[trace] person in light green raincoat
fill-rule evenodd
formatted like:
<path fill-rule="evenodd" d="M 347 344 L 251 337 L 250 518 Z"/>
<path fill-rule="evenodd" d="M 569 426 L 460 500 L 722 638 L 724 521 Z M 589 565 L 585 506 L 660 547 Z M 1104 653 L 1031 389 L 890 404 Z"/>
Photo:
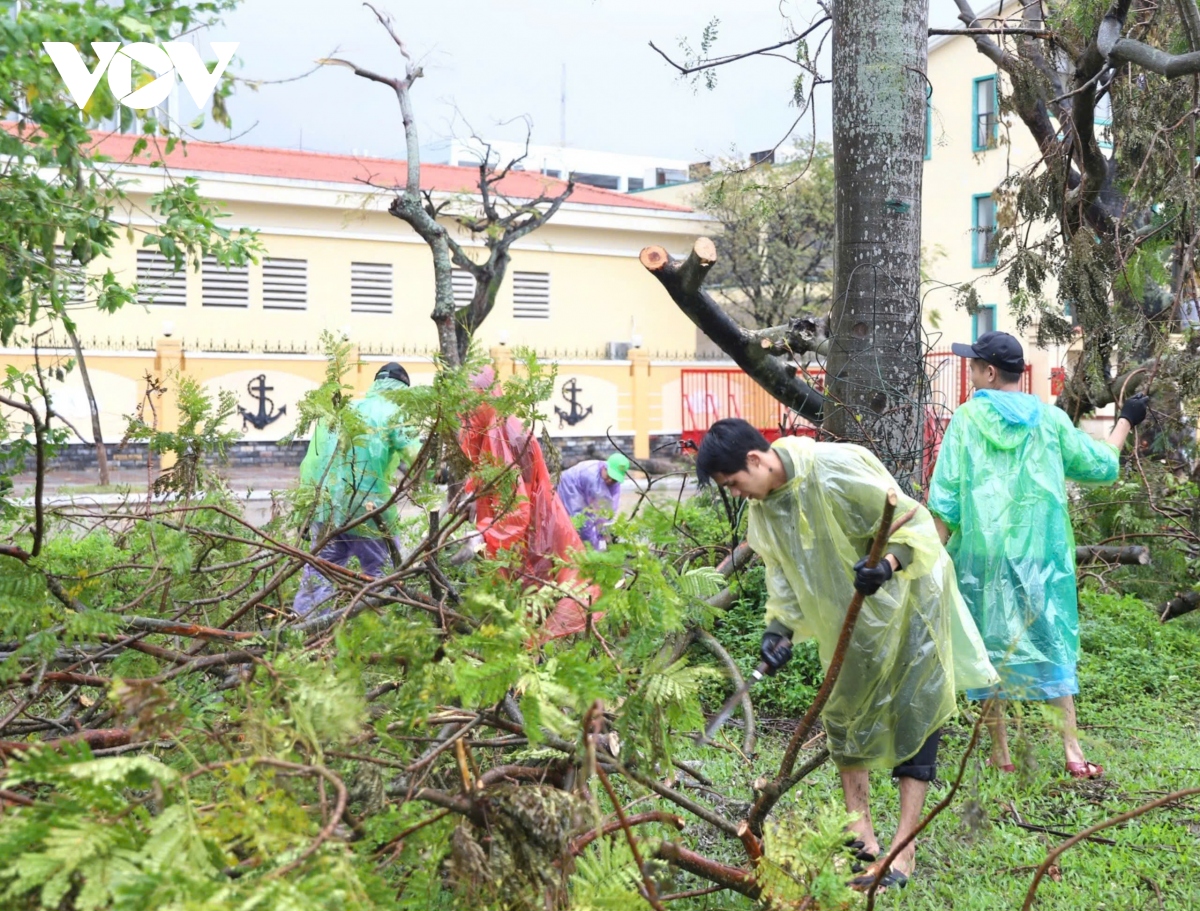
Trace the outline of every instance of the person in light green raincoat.
<path fill-rule="evenodd" d="M 761 653 L 772 672 L 789 660 L 794 637 L 815 637 L 823 665 L 828 668 L 855 588 L 866 595 L 838 680 L 821 715 L 831 754 L 840 771 L 847 810 L 858 815 L 852 827 L 860 858 L 873 860 L 880 849 L 870 817 L 868 769 L 891 769 L 900 784 L 901 817 L 895 838 L 905 839 L 918 825 L 928 784 L 935 776 L 939 729 L 955 712 L 955 691 L 992 684 L 998 679 L 957 589 L 952 566 L 928 512 L 906 496 L 876 457 L 863 447 L 786 437 L 771 445 L 750 423 L 726 418 L 710 427 L 696 457 L 700 480 L 711 479 L 735 495 L 749 498 L 747 542 L 765 563 L 767 589 L 766 622 Z M 893 535 L 879 567 L 866 568 L 865 554 L 880 523 L 888 489 L 898 492 L 897 518 L 916 506 L 916 515 Z M 880 884 L 903 884 L 914 867 L 915 844 L 909 844 Z"/>
<path fill-rule="evenodd" d="M 1118 479 L 1118 453 L 1130 429 L 1146 417 L 1146 396 L 1136 396 L 1127 401 L 1107 443 L 1076 429 L 1065 412 L 1019 390 L 1024 364 L 1022 345 L 1008 333 L 992 332 L 980 336 L 973 346 L 954 344 L 952 351 L 971 360 L 971 377 L 977 393 L 955 411 L 942 441 L 930 487 L 928 504 L 957 569 L 958 583 L 1002 680 L 999 686 L 968 691 L 970 699 L 999 699 L 987 715 L 992 737 L 992 766 L 1013 772 L 1004 723 L 1003 700 L 1048 701 L 1062 712 L 1067 773 L 1080 778 L 1101 777 L 1104 768 L 1085 760 L 1075 729 L 1074 695 L 1079 692 L 1076 670 L 1079 641 L 1074 539 L 1069 519 L 1065 480 L 1106 485 Z"/>
<path fill-rule="evenodd" d="M 300 483 L 317 488 L 317 502 L 313 516 L 313 541 L 319 540 L 334 529 L 339 529 L 384 504 L 392 495 L 392 480 L 401 464 L 410 465 L 421 445 L 406 429 L 401 408 L 386 394 L 409 388 L 409 378 L 402 365 L 392 362 L 381 368 L 363 400 L 354 403 L 352 419 L 361 422 L 361 427 L 354 428 L 354 442 L 348 447 L 340 445 L 339 434 L 319 422 L 300 468 Z M 393 505 L 376 517 L 332 536 L 317 554 L 321 558 L 343 566 L 356 557 L 364 573 L 377 576 L 389 557 L 389 540 L 394 533 L 397 509 Z M 292 609 L 303 617 L 334 594 L 333 586 L 311 566 L 306 564 Z"/>

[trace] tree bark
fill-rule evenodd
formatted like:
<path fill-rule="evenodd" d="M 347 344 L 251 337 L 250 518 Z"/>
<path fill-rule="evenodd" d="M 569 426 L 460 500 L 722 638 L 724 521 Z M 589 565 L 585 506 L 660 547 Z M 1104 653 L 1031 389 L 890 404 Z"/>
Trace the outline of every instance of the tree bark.
<path fill-rule="evenodd" d="M 82 348 L 77 336 L 71 328 L 66 329 L 76 355 L 81 376 L 88 402 L 99 473 L 99 483 L 104 486 L 108 485 L 110 481 L 105 444 L 103 440 L 97 401 L 94 394 Z"/>
<path fill-rule="evenodd" d="M 835 281 L 827 375 L 825 429 L 838 438 L 868 445 L 909 492 L 919 476 L 923 423 L 918 405 L 924 380 L 920 299 L 920 226 L 926 98 L 927 4 L 921 0 L 858 0 L 833 6 L 833 136 L 836 213 Z"/>
<path fill-rule="evenodd" d="M 435 303 L 431 317 L 437 328 L 440 353 L 446 364 L 453 367 L 460 363 L 455 323 L 450 246 L 446 229 L 423 205 L 420 188 L 420 156 L 419 139 L 410 94 L 413 83 L 424 74 L 422 68 L 416 64 L 403 41 L 395 32 L 391 18 L 377 9 L 370 3 L 366 3 L 389 34 L 405 61 L 405 78 L 393 78 L 376 73 L 341 58 L 324 58 L 318 63 L 343 66 L 351 69 L 357 76 L 390 87 L 396 95 L 401 111 L 406 143 L 406 181 L 404 189 L 393 199 L 388 210 L 390 214 L 408 223 L 431 248 L 435 277 Z"/>
<path fill-rule="evenodd" d="M 660 282 L 683 312 L 746 373 L 776 399 L 809 420 L 820 422 L 824 398 L 796 376 L 796 369 L 771 353 L 771 343 L 764 349 L 760 335 L 739 326 L 701 287 L 716 258 L 715 246 L 708 237 L 697 239 L 687 260 L 682 263 L 673 260 L 664 248 L 656 246 L 644 248 L 639 257 L 641 262 Z"/>

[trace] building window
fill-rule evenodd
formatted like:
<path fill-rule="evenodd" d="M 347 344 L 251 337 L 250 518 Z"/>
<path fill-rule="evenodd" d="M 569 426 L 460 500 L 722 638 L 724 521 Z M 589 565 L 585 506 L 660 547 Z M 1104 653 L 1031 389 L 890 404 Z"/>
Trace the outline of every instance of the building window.
<path fill-rule="evenodd" d="M 990 332 L 996 331 L 996 305 L 981 305 L 973 316 L 972 321 L 972 342 L 977 341 L 981 335 Z"/>
<path fill-rule="evenodd" d="M 526 272 L 514 271 L 513 276 L 513 285 L 514 317 L 518 319 L 550 319 L 550 274 L 543 272 Z"/>
<path fill-rule="evenodd" d="M 249 300 L 249 269 L 247 265 L 224 267 L 215 256 L 207 255 L 202 258 L 202 306 L 248 308 Z"/>
<path fill-rule="evenodd" d="M 139 249 L 136 254 L 137 302 L 143 305 L 186 306 L 186 272 L 182 269 L 176 269 L 172 261 L 156 250 L 148 249 Z"/>
<path fill-rule="evenodd" d="M 655 186 L 662 186 L 674 183 L 678 183 L 687 182 L 689 179 L 687 171 L 679 169 L 659 168 L 655 172 Z"/>
<path fill-rule="evenodd" d="M 562 175 L 562 170 L 545 168 L 542 172 L 544 175 L 554 179 L 561 179 Z"/>
<path fill-rule="evenodd" d="M 629 177 L 627 181 L 628 192 L 633 192 L 644 189 L 644 178 L 640 177 Z"/>
<path fill-rule="evenodd" d="M 973 116 L 973 151 L 983 151 L 995 146 L 998 135 L 998 92 L 996 75 L 974 79 Z"/>
<path fill-rule="evenodd" d="M 972 265 L 976 268 L 990 267 L 996 265 L 996 213 L 995 200 L 990 193 L 973 196 L 972 217 Z"/>
<path fill-rule="evenodd" d="M 925 113 L 925 139 L 924 160 L 930 160 L 932 156 L 932 104 L 931 95 L 927 95 Z"/>
<path fill-rule="evenodd" d="M 393 264 L 351 262 L 351 313 L 391 314 L 393 305 Z"/>
<path fill-rule="evenodd" d="M 476 286 L 475 278 L 469 271 L 459 268 L 452 268 L 452 282 L 453 300 L 456 307 L 463 307 L 472 303 Z"/>
<path fill-rule="evenodd" d="M 60 300 L 65 307 L 79 307 L 85 305 L 86 275 L 86 267 L 75 261 L 69 249 L 61 245 L 55 245 L 55 258 L 54 263 Z"/>
<path fill-rule="evenodd" d="M 578 172 L 571 172 L 571 178 L 575 183 L 607 189 L 614 190 L 619 189 L 620 183 L 620 176 Z"/>
<path fill-rule="evenodd" d="M 766 150 L 750 153 L 750 163 L 752 166 L 761 164 L 772 165 L 775 163 L 775 149 Z"/>
<path fill-rule="evenodd" d="M 263 259 L 263 309 L 302 310 L 306 309 L 307 299 L 307 261 L 303 259 L 281 258 L 267 258 Z"/>

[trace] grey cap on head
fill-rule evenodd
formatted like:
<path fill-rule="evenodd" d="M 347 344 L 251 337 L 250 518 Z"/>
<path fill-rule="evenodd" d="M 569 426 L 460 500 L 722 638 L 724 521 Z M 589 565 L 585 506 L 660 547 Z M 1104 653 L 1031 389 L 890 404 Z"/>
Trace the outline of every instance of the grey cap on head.
<path fill-rule="evenodd" d="M 980 359 L 1001 370 L 1011 373 L 1021 373 L 1025 368 L 1022 346 L 1018 340 L 1008 333 L 995 331 L 982 334 L 972 345 L 954 343 L 951 347 L 954 354 L 965 358 Z"/>
<path fill-rule="evenodd" d="M 410 385 L 409 375 L 403 366 L 396 362 L 389 362 L 378 370 L 375 377 L 376 380 L 386 378 L 397 380 L 407 386 Z"/>

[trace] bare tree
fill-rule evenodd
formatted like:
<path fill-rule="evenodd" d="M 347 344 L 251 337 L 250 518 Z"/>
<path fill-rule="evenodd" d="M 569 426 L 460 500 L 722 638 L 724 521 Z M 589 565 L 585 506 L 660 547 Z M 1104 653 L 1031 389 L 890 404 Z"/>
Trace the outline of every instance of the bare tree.
<path fill-rule="evenodd" d="M 450 200 L 434 205 L 431 193 L 426 193 L 426 207 L 436 218 L 445 212 L 476 241 L 480 240 L 488 255 L 481 261 L 475 260 L 452 234 L 448 238 L 454 265 L 470 273 L 474 280 L 474 290 L 470 304 L 456 310 L 456 328 L 459 358 L 465 358 L 472 336 L 494 308 L 496 298 L 511 260 L 510 249 L 515 242 L 536 230 L 552 218 L 574 190 L 574 182 L 571 178 L 556 196 L 548 194 L 544 189 L 562 185 L 548 179 L 542 182 L 543 191 L 534 199 L 512 199 L 503 191 L 504 180 L 527 159 L 530 131 L 527 125 L 524 153 L 495 169 L 492 145 L 475 137 L 481 148 L 478 179 L 479 201 L 476 211 L 454 211 Z"/>
<path fill-rule="evenodd" d="M 86 360 L 72 321 L 64 317 L 63 325 L 73 348 L 88 404 L 97 461 L 99 484 L 107 486 L 110 482 L 106 448 L 103 438 L 98 405 L 91 382 Z M 71 252 L 63 251 L 66 261 L 59 260 L 56 247 L 52 253 L 55 257 L 53 265 L 61 280 L 66 278 L 66 287 L 79 289 L 80 297 L 79 301 L 59 300 L 59 306 L 74 303 L 82 303 L 82 296 L 86 293 L 87 281 L 85 264 L 74 261 Z M 56 286 L 53 293 L 60 294 L 63 289 Z"/>
<path fill-rule="evenodd" d="M 404 77 L 384 76 L 340 58 L 324 58 L 320 63 L 349 67 L 357 76 L 391 87 L 401 108 L 407 154 L 405 187 L 392 200 L 388 212 L 411 226 L 431 248 L 435 279 L 435 302 L 431 316 L 437 328 L 440 354 L 448 365 L 461 364 L 473 335 L 493 308 L 510 260 L 509 248 L 551 218 L 575 188 L 569 181 L 559 194 L 551 196 L 544 191 L 535 198 L 514 200 L 505 195 L 502 184 L 524 157 L 519 157 L 498 170 L 493 167 L 489 146 L 480 163 L 478 206 L 451 199 L 435 203 L 432 191 L 422 191 L 420 183 L 420 156 L 419 137 L 411 99 L 412 86 L 424 73 L 396 32 L 391 17 L 370 3 L 365 3 L 389 34 L 405 61 Z M 489 256 L 482 262 L 476 262 L 440 219 L 449 218 L 474 238 L 482 238 Z M 469 272 L 476 283 L 470 304 L 457 308 L 453 288 L 453 270 L 456 266 Z M 546 189 L 557 184 L 547 179 L 543 184 Z"/>

